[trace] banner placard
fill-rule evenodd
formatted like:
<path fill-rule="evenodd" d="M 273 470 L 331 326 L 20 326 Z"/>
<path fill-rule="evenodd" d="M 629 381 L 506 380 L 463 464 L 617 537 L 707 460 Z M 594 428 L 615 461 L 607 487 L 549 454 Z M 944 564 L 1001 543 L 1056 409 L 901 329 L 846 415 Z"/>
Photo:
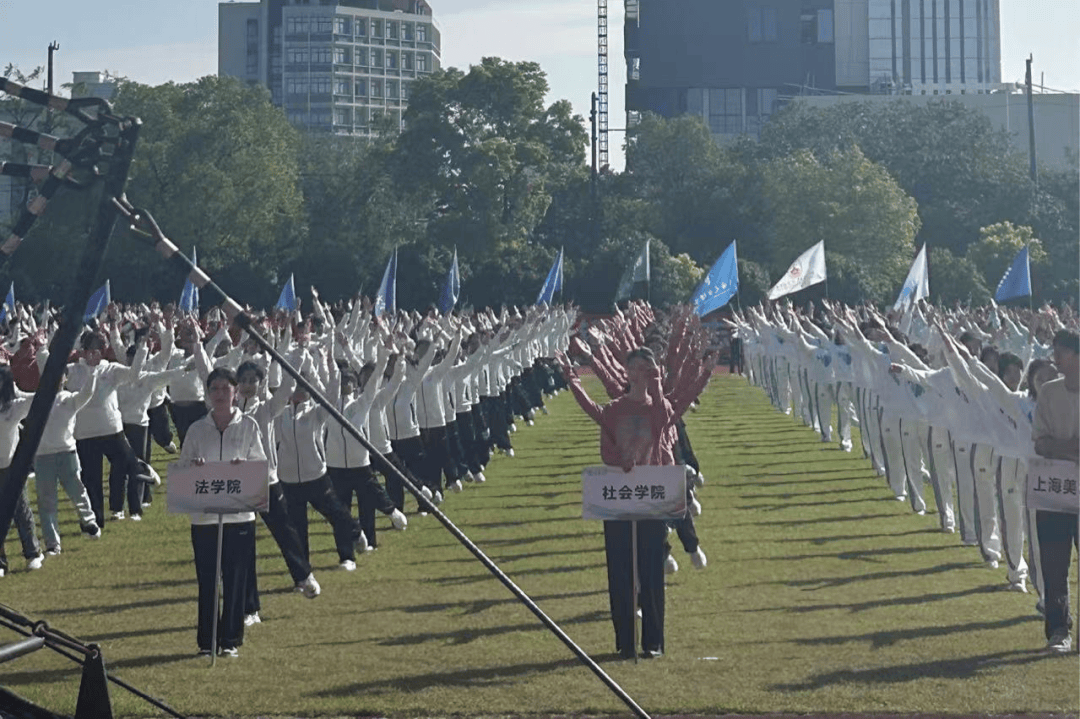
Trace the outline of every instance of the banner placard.
<path fill-rule="evenodd" d="M 1054 460 L 1041 457 L 1033 457 L 1028 460 L 1028 470 L 1026 498 L 1028 507 L 1039 510 L 1076 514 L 1080 514 L 1080 495 L 1078 495 L 1078 464 L 1067 460 Z"/>
<path fill-rule="evenodd" d="M 600 466 L 586 467 L 583 472 L 582 519 L 621 520 L 677 519 L 685 516 L 687 509 L 686 487 L 686 471 L 683 465 L 669 466 L 636 466 L 630 473 L 616 467 Z"/>
<path fill-rule="evenodd" d="M 268 463 L 264 461 L 245 461 L 240 463 L 222 462 L 208 462 L 201 466 L 179 466 L 177 462 L 169 465 L 167 479 L 167 508 L 170 513 L 232 513 L 256 511 L 265 511 L 269 508 L 268 473 Z"/>

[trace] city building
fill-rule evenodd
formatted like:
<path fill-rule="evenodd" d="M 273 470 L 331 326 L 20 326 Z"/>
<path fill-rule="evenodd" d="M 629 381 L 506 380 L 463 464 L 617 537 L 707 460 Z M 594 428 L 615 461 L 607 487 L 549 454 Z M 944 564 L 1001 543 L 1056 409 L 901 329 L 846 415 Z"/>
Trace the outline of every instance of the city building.
<path fill-rule="evenodd" d="M 686 113 L 701 116 L 719 139 L 746 133 L 756 135 L 762 124 L 785 102 L 797 96 L 843 92 L 888 95 L 988 94 L 1001 86 L 998 0 L 626 0 L 624 35 L 627 69 L 626 102 L 628 128 L 645 111 L 669 117 Z"/>
<path fill-rule="evenodd" d="M 274 104 L 282 108 L 291 122 L 299 126 L 344 135 L 368 135 L 383 122 L 399 128 L 412 81 L 441 68 L 441 34 L 426 0 L 261 0 L 257 2 L 220 2 L 218 74 L 232 76 L 268 87 Z"/>

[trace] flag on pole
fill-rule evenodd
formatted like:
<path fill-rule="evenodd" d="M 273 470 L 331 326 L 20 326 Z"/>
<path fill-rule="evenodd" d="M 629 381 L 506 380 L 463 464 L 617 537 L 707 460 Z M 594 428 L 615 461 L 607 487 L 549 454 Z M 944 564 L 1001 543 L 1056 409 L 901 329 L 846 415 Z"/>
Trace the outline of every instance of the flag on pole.
<path fill-rule="evenodd" d="M 691 301 L 693 305 L 694 312 L 699 316 L 703 316 L 725 305 L 736 293 L 739 285 L 737 259 L 736 240 L 732 242 L 712 267 L 704 279 L 695 291 Z"/>
<path fill-rule="evenodd" d="M 563 278 L 563 249 L 560 249 L 554 262 L 537 297 L 536 304 L 551 304 L 555 293 L 562 290 Z"/>
<path fill-rule="evenodd" d="M 198 314 L 199 300 L 199 290 L 189 277 L 185 282 L 180 298 L 179 305 L 179 311 Z M 191 259 L 193 265 L 197 266 L 197 254 L 195 249 L 193 248 Z"/>
<path fill-rule="evenodd" d="M 5 323 L 9 322 L 16 317 L 14 293 L 14 282 L 12 281 L 8 292 L 4 300 L 2 308 L 0 308 L 0 323 Z"/>
<path fill-rule="evenodd" d="M 823 239 L 799 256 L 784 275 L 769 292 L 768 299 L 774 300 L 826 280 L 826 270 Z"/>
<path fill-rule="evenodd" d="M 1017 297 L 1031 295 L 1031 285 L 1028 247 L 1026 245 L 1018 253 L 1010 266 L 998 284 L 995 295 L 995 301 L 1002 302 Z"/>
<path fill-rule="evenodd" d="M 649 282 L 651 277 L 650 264 L 650 241 L 646 240 L 644 247 L 631 266 L 626 269 L 621 278 L 617 290 L 615 299 L 616 303 L 621 300 L 630 298 L 633 286 L 638 282 Z"/>
<path fill-rule="evenodd" d="M 109 280 L 106 280 L 105 284 L 95 292 L 89 299 L 84 315 L 84 322 L 88 322 L 102 313 L 106 311 L 107 307 L 111 301 Z"/>
<path fill-rule="evenodd" d="M 460 293 L 460 283 L 457 252 L 455 247 L 453 258 L 439 301 L 439 309 L 440 313 L 445 314 L 452 310 L 458 300 Z"/>
<path fill-rule="evenodd" d="M 374 313 L 376 317 L 386 314 L 394 314 L 396 310 L 396 283 L 397 261 L 397 250 L 395 249 L 388 262 L 383 275 L 381 283 L 375 298 Z"/>
<path fill-rule="evenodd" d="M 294 283 L 294 276 L 290 273 L 290 277 L 281 292 L 278 300 L 275 306 L 276 310 L 286 310 L 293 313 L 297 307 L 297 302 Z"/>
<path fill-rule="evenodd" d="M 926 254 L 926 245 L 925 242 L 912 264 L 898 297 L 892 309 L 897 310 L 915 304 L 918 300 L 928 297 L 928 278 Z"/>

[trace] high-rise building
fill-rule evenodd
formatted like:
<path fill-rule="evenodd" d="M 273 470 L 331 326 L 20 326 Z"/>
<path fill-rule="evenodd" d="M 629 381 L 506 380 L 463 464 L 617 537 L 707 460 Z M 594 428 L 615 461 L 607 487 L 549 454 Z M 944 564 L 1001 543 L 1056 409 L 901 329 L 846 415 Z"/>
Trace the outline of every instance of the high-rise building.
<path fill-rule="evenodd" d="M 627 68 L 626 103 L 628 127 L 634 124 L 641 112 L 651 111 L 667 117 L 688 113 L 701 116 L 716 136 L 755 134 L 784 101 L 798 95 L 844 92 L 875 94 L 966 94 L 991 92 L 1000 82 L 999 0 L 625 0 L 626 10 L 624 33 Z"/>
<path fill-rule="evenodd" d="M 441 67 L 441 34 L 426 0 L 261 0 L 257 2 L 224 2 L 219 4 L 219 74 L 233 76 L 268 87 L 274 104 L 283 108 L 291 123 L 312 129 L 346 135 L 366 135 L 383 121 L 399 128 L 412 81 Z"/>

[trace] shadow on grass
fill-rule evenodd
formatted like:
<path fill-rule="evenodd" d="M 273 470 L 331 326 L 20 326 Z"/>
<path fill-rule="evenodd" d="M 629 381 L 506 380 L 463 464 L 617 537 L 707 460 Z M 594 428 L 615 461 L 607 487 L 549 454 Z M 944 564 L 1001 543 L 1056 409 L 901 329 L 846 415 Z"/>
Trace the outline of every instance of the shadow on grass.
<path fill-rule="evenodd" d="M 797 543 L 801 544 L 808 543 L 819 545 L 841 541 L 856 541 L 886 537 L 892 538 L 904 536 L 927 535 L 937 535 L 941 533 L 939 529 L 935 528 L 916 529 L 906 531 L 856 535 L 840 535 L 812 538 L 803 538 L 797 537 L 773 539 L 770 542 L 791 543 Z"/>
<path fill-rule="evenodd" d="M 823 604 L 788 607 L 763 607 L 741 611 L 752 613 L 769 612 L 783 612 L 799 614 L 821 611 L 847 610 L 853 613 L 882 608 L 909 605 L 918 605 L 927 604 L 931 602 L 965 598 L 976 595 L 1000 592 L 999 587 L 992 585 L 971 588 L 955 592 L 928 594 L 904 597 L 898 597 L 851 604 Z M 928 572 L 907 572 L 901 574 L 925 574 Z"/>
<path fill-rule="evenodd" d="M 773 691 L 792 692 L 812 691 L 835 685 L 848 685 L 855 684 L 874 685 L 912 682 L 929 678 L 965 680 L 974 678 L 981 674 L 1040 661 L 1051 657 L 1041 650 L 1016 650 L 1014 651 L 955 659 L 949 659 L 858 670 L 841 670 L 819 674 L 800 684 L 776 684 L 769 687 Z"/>
<path fill-rule="evenodd" d="M 879 488 L 871 486 L 861 486 L 857 487 L 852 487 L 832 489 L 825 489 L 820 491 L 806 492 L 776 492 L 761 494 L 746 494 L 738 495 L 740 499 L 752 500 L 753 499 L 785 500 L 796 497 L 828 496 L 838 494 L 878 491 Z"/>
<path fill-rule="evenodd" d="M 875 557 L 885 557 L 893 555 L 921 554 L 925 552 L 963 550 L 968 549 L 959 544 L 955 545 L 920 547 L 902 547 L 846 551 L 837 553 L 809 554 L 755 557 L 742 557 L 739 561 L 796 561 L 822 559 L 832 559 L 878 561 Z M 976 565 L 972 562 L 965 562 L 945 566 L 957 568 L 969 568 Z M 929 573 L 936 573 L 941 570 L 934 568 L 929 568 Z M 872 578 L 876 575 L 862 575 L 858 578 Z M 806 580 L 810 583 L 832 580 Z M 898 572 L 902 576 L 914 572 Z"/>
<path fill-rule="evenodd" d="M 989 622 L 974 622 L 944 626 L 931 626 L 900 630 L 873 632 L 855 635 L 821 637 L 791 640 L 793 643 L 806 646 L 828 646 L 839 645 L 855 642 L 869 642 L 874 649 L 891 646 L 901 641 L 946 636 L 953 634 L 966 634 L 970 632 L 981 631 L 999 630 L 1033 622 L 1043 622 L 1036 614 L 1030 616 L 1021 616 Z"/>
<path fill-rule="evenodd" d="M 521 677 L 549 672 L 560 669 L 572 668 L 582 665 L 579 660 L 572 658 L 548 662 L 528 663 L 465 670 L 436 672 L 369 682 L 358 682 L 308 694 L 312 697 L 340 697 L 374 695 L 402 692 L 415 692 L 436 687 L 451 687 L 472 686 L 477 688 L 516 684 Z"/>
<path fill-rule="evenodd" d="M 543 552 L 530 552 L 518 554 L 498 555 L 490 555 L 491 560 L 497 563 L 510 562 L 541 557 L 558 556 L 562 555 L 579 557 L 589 552 L 579 549 L 571 549 Z M 475 564 L 478 560 L 471 555 L 464 557 L 456 557 L 434 560 L 427 560 L 408 562 L 412 566 L 433 564 L 442 565 L 454 563 Z M 603 547 L 599 546 L 595 549 L 598 554 L 604 552 Z"/>
<path fill-rule="evenodd" d="M 874 519 L 894 519 L 904 515 L 897 513 L 888 513 L 886 514 L 879 514 L 838 517 L 833 516 L 808 519 L 780 520 L 767 520 L 751 522 L 729 522 L 727 526 L 764 526 L 781 525 L 786 527 L 796 525 L 831 524 L 841 522 L 859 522 Z"/>
<path fill-rule="evenodd" d="M 606 563 L 595 563 L 592 564 L 516 570 L 511 573 L 512 578 L 528 575 L 553 575 L 592 570 L 606 567 Z M 436 584 L 451 585 L 463 585 L 488 580 L 494 578 L 489 571 L 481 574 L 433 578 L 429 580 Z"/>
<path fill-rule="evenodd" d="M 478 639 L 532 631 L 546 632 L 548 628 L 537 622 L 483 628 L 467 627 L 445 632 L 399 635 L 375 642 L 382 646 L 408 646 L 434 642 L 439 644 L 462 645 L 467 644 Z M 610 617 L 609 611 L 597 610 L 557 621 L 560 626 L 575 624 L 583 624 L 603 621 Z"/>
<path fill-rule="evenodd" d="M 443 612 L 449 610 L 460 610 L 465 614 L 477 614 L 494 607 L 504 605 L 515 605 L 521 602 L 515 595 L 499 599 L 486 599 L 473 601 L 452 603 L 424 604 L 400 607 L 394 607 L 393 610 L 412 614 L 420 613 Z M 554 601 L 602 595 L 607 595 L 607 589 L 600 589 L 587 591 L 545 595 L 530 595 L 534 602 Z"/>
<path fill-rule="evenodd" d="M 880 502 L 886 499 L 891 499 L 895 501 L 894 497 L 887 495 L 883 490 L 880 496 L 855 499 L 843 499 L 828 501 L 806 502 L 791 502 L 737 506 L 733 508 L 745 511 L 759 510 L 764 511 L 781 511 L 787 509 L 811 507 L 818 507 L 837 506 L 851 504 L 859 504 L 873 502 Z M 874 488 L 866 488 L 868 492 Z"/>
<path fill-rule="evenodd" d="M 67 680 L 76 680 L 80 676 L 82 669 L 81 665 L 71 662 L 70 668 L 66 668 L 25 672 L 5 672 L 3 682 L 5 686 L 27 686 L 41 684 L 50 684 Z M 163 655 L 144 655 L 114 661 L 110 661 L 107 652 L 105 656 L 106 670 L 111 673 L 118 669 L 133 668 L 141 668 L 197 659 L 194 650 L 189 653 L 178 653 Z M 74 692 L 78 693 L 78 688 L 74 687 Z"/>
<path fill-rule="evenodd" d="M 83 642 L 90 643 L 98 643 L 113 640 L 149 636 L 155 636 L 167 634 L 192 631 L 193 627 L 191 624 L 187 624 L 177 627 L 155 627 L 146 629 L 117 631 L 106 633 L 85 635 L 81 638 Z"/>

